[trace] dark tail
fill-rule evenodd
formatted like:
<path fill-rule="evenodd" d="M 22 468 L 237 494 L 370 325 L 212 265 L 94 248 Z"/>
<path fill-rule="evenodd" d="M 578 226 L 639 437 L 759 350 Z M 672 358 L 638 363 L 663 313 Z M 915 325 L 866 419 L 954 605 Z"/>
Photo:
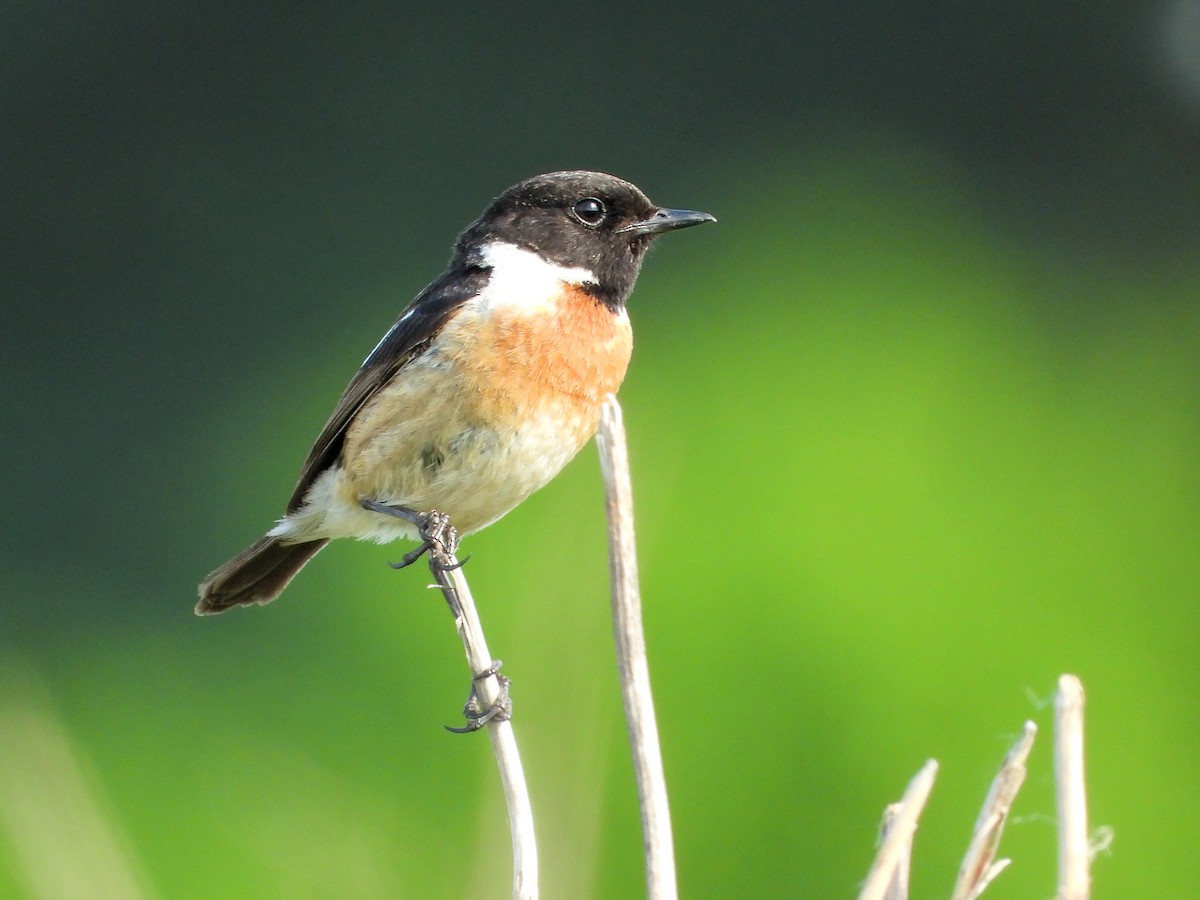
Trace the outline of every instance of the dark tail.
<path fill-rule="evenodd" d="M 209 574 L 199 586 L 199 600 L 195 609 L 196 615 L 210 615 L 219 613 L 238 605 L 265 604 L 276 598 L 299 571 L 329 541 L 319 540 L 296 544 L 281 544 L 277 538 L 265 536 L 235 557 Z"/>

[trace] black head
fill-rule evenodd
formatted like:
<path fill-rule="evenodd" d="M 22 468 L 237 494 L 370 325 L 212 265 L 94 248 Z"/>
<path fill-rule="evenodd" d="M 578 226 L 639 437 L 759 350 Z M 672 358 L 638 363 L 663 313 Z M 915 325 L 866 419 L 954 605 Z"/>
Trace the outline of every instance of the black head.
<path fill-rule="evenodd" d="M 459 239 L 458 254 L 468 255 L 489 241 L 504 241 L 535 252 L 549 262 L 568 267 L 582 267 L 594 273 L 596 280 L 584 287 L 614 308 L 624 304 L 631 292 L 645 254 L 654 237 L 660 233 L 716 220 L 707 213 L 656 207 L 635 185 L 607 174 L 583 171 L 549 173 L 526 180 L 506 190 Z"/>

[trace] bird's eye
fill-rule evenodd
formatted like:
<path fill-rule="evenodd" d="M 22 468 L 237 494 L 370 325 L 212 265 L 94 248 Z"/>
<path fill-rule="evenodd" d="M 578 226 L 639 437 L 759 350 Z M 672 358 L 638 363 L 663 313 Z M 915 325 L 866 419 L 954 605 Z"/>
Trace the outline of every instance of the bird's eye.
<path fill-rule="evenodd" d="M 573 208 L 574 213 L 584 224 L 592 226 L 598 225 L 604 218 L 606 214 L 606 207 L 601 201 L 595 198 L 586 198 L 577 202 Z"/>

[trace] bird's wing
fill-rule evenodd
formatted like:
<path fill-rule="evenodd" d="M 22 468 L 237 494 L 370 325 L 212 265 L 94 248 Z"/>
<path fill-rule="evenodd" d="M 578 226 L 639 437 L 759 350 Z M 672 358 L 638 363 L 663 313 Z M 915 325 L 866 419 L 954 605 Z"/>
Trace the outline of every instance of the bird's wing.
<path fill-rule="evenodd" d="M 288 514 L 300 508 L 313 481 L 338 458 L 349 424 L 360 409 L 408 363 L 425 351 L 448 319 L 486 284 L 488 273 L 486 269 L 470 267 L 448 272 L 430 285 L 410 304 L 363 363 L 344 391 L 309 452 L 287 507 Z"/>

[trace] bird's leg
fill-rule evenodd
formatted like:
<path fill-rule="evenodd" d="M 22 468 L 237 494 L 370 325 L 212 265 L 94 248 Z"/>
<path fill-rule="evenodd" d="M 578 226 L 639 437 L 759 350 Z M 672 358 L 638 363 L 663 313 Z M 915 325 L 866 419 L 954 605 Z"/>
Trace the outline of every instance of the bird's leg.
<path fill-rule="evenodd" d="M 363 498 L 359 500 L 362 508 L 405 520 L 420 527 L 426 515 L 418 511 L 400 505 L 390 504 L 371 498 Z"/>
<path fill-rule="evenodd" d="M 459 542 L 457 531 L 450 524 L 449 516 L 432 509 L 429 513 L 419 512 L 403 506 L 387 504 L 369 497 L 359 501 L 364 509 L 399 518 L 415 525 L 421 544 L 415 549 L 405 554 L 399 563 L 389 563 L 394 568 L 404 568 L 428 553 L 430 569 L 434 574 L 456 620 L 461 620 L 463 614 L 457 593 L 448 572 L 461 567 L 468 560 L 452 561 Z M 473 676 L 470 694 L 464 709 L 468 724 L 459 728 L 444 726 L 450 731 L 457 733 L 468 733 L 481 729 L 490 721 L 511 719 L 512 704 L 508 689 L 511 680 L 499 673 L 501 662 L 495 659 L 487 668 Z M 495 702 L 485 710 L 480 703 L 477 686 L 480 682 L 495 675 L 499 684 L 499 694 Z"/>
<path fill-rule="evenodd" d="M 426 513 L 417 511 L 404 506 L 389 504 L 370 498 L 362 498 L 359 504 L 365 509 L 402 519 L 416 526 L 421 545 L 404 555 L 399 562 L 388 564 L 397 569 L 407 567 L 429 552 L 432 566 L 437 566 L 444 571 L 461 566 L 466 560 L 453 564 L 442 562 L 457 550 L 459 539 L 456 531 L 450 524 L 448 515 L 432 510 Z"/>

